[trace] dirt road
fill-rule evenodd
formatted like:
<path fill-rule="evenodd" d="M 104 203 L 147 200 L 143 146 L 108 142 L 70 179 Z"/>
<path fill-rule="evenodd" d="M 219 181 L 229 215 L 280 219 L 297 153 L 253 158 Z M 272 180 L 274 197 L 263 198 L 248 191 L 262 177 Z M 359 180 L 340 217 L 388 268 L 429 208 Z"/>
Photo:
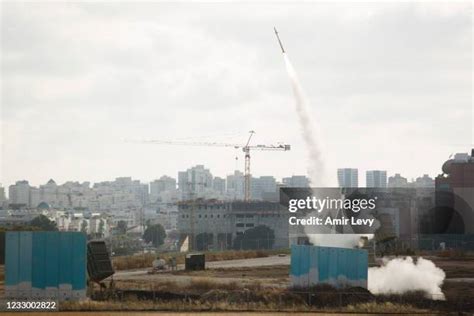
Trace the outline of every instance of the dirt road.
<path fill-rule="evenodd" d="M 284 256 L 273 256 L 260 258 L 244 259 L 217 261 L 206 262 L 206 269 L 225 268 L 255 267 L 267 266 L 286 265 L 290 265 L 290 258 L 289 254 Z M 148 275 L 147 273 L 149 269 L 141 269 L 139 270 L 117 271 L 114 276 L 115 279 L 122 279 L 130 277 L 134 277 L 142 275 Z M 184 270 L 184 264 L 178 264 L 178 270 Z"/>

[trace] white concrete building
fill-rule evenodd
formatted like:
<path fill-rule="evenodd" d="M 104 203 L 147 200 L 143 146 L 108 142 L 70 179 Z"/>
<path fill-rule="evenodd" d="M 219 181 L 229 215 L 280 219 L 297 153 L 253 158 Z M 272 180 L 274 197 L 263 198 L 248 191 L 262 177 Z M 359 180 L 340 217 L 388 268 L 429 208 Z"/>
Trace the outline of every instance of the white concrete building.
<path fill-rule="evenodd" d="M 184 171 L 178 173 L 178 187 L 181 193 L 182 200 L 187 200 L 197 198 L 209 198 L 209 195 L 213 195 L 212 184 L 213 177 L 210 171 L 202 165 L 197 165 Z"/>
<path fill-rule="evenodd" d="M 10 204 L 24 205 L 26 207 L 30 207 L 30 186 L 28 182 L 29 181 L 23 180 L 21 181 L 17 181 L 14 185 L 10 185 L 9 190 L 9 196 Z"/>
<path fill-rule="evenodd" d="M 233 175 L 228 175 L 226 179 L 226 192 L 229 199 L 234 200 L 242 200 L 244 199 L 245 191 L 244 186 L 245 180 L 244 175 L 241 171 L 235 170 Z"/>
<path fill-rule="evenodd" d="M 160 177 L 160 179 L 152 181 L 150 184 L 150 202 L 154 203 L 155 202 L 160 199 L 161 199 L 162 196 L 166 196 L 168 194 L 164 194 L 162 193 L 169 192 L 175 192 L 176 190 L 176 179 L 169 177 L 165 175 L 165 176 Z"/>

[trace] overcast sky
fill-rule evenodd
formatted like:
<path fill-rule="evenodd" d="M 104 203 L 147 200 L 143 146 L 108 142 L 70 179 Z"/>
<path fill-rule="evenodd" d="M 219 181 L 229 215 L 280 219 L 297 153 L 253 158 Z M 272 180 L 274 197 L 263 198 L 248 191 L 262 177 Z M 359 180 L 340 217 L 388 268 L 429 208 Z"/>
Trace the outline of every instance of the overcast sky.
<path fill-rule="evenodd" d="M 68 3 L 2 3 L 1 22 L 2 125 L 1 183 L 6 186 L 24 178 L 34 185 L 44 184 L 51 177 L 61 184 L 67 180 L 102 181 L 125 175 L 148 182 L 165 174 L 176 177 L 178 171 L 203 163 L 215 176 L 226 176 L 237 167 L 243 171 L 243 154 L 238 150 L 223 148 L 128 144 L 121 139 L 176 139 L 194 141 L 245 142 L 249 130 L 257 131 L 253 144 L 289 143 L 293 146 L 290 152 L 254 152 L 252 156 L 252 174 L 279 177 L 306 173 L 308 163 L 290 84 L 273 28 L 277 27 L 288 54 L 308 95 L 313 113 L 323 135 L 330 171 L 335 179 L 337 167 L 359 167 L 360 184 L 364 184 L 366 169 L 384 169 L 411 178 L 427 173 L 435 177 L 450 153 L 470 151 L 473 141 L 472 78 L 472 10 L 470 2 L 445 4 L 411 3 L 370 4 L 356 3 L 267 3 L 207 3 Z"/>

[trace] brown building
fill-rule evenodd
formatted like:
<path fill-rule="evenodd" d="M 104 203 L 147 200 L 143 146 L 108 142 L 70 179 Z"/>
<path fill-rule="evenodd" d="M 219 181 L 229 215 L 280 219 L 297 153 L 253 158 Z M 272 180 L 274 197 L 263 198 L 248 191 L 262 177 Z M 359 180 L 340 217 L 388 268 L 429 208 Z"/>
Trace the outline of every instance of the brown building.
<path fill-rule="evenodd" d="M 435 233 L 471 234 L 474 233 L 474 149 L 472 149 L 471 154 L 457 154 L 443 164 L 442 169 L 443 173 L 438 176 L 435 180 L 436 196 Z"/>

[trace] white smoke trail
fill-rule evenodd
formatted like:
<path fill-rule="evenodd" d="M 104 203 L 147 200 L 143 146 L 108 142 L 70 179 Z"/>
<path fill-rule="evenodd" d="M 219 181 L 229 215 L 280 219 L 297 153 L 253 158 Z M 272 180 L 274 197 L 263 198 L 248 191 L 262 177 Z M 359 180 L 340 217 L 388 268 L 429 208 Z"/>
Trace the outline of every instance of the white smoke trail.
<path fill-rule="evenodd" d="M 424 291 L 431 299 L 444 299 L 441 287 L 445 277 L 444 271 L 434 265 L 432 261 L 420 258 L 415 263 L 412 258 L 408 257 L 404 259 L 397 258 L 391 260 L 385 259 L 382 267 L 369 268 L 368 285 L 369 289 L 373 294 L 390 293 L 401 293 L 419 290 Z M 309 159 L 308 173 L 313 187 L 322 187 L 329 186 L 323 152 L 323 145 L 320 139 L 319 127 L 314 123 L 309 109 L 307 100 L 297 75 L 286 53 L 283 53 L 288 74 L 290 78 L 296 101 L 296 109 L 301 126 L 303 137 L 307 147 Z M 317 235 L 313 232 L 306 234 L 313 245 L 351 248 L 358 245 L 362 236 L 372 239 L 373 235 L 348 234 L 338 234 L 321 231 Z M 312 193 L 317 197 L 317 192 Z"/>
<path fill-rule="evenodd" d="M 284 58 L 287 71 L 290 78 L 292 87 L 296 101 L 296 109 L 300 123 L 301 124 L 303 137 L 307 147 L 309 159 L 308 172 L 312 187 L 324 187 L 329 185 L 327 177 L 326 167 L 323 154 L 323 145 L 320 139 L 320 134 L 318 126 L 314 124 L 305 94 L 299 82 L 297 74 L 287 56 L 284 52 Z"/>
<path fill-rule="evenodd" d="M 312 187 L 327 187 L 331 185 L 328 175 L 324 154 L 324 148 L 319 127 L 316 123 L 309 108 L 309 104 L 305 93 L 299 81 L 297 74 L 286 53 L 283 54 L 287 71 L 290 78 L 292 87 L 296 102 L 296 110 L 301 125 L 303 138 L 305 142 L 308 153 L 308 173 Z M 372 235 L 346 234 L 338 234 L 334 231 L 323 231 L 319 234 L 315 234 L 314 232 L 307 232 L 307 235 L 313 245 L 321 245 L 337 247 L 353 247 L 359 244 L 361 236 L 365 236 L 372 239 Z M 317 190 L 313 190 L 313 195 L 318 196 Z M 324 214 L 319 214 L 319 216 L 324 217 Z M 312 214 L 307 215 L 312 217 Z M 324 229 L 324 226 L 319 229 Z"/>
<path fill-rule="evenodd" d="M 391 260 L 385 259 L 382 267 L 373 267 L 369 269 L 368 276 L 368 288 L 371 293 L 376 294 L 399 294 L 411 291 L 423 291 L 428 298 L 435 300 L 445 300 L 441 287 L 445 278 L 445 272 L 441 269 L 435 266 L 433 262 L 419 257 L 415 263 L 411 257 L 404 258 L 396 258 Z"/>

